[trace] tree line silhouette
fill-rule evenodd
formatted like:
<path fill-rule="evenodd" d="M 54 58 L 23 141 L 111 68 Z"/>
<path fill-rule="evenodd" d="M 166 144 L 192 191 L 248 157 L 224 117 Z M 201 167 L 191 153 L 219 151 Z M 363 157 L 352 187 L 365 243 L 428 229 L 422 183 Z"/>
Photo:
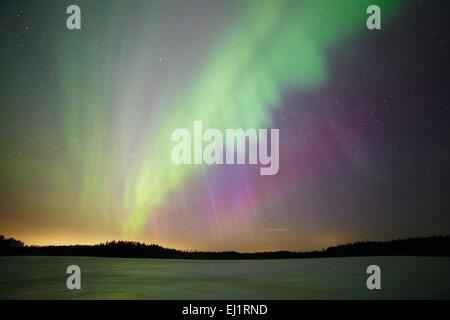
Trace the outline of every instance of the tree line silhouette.
<path fill-rule="evenodd" d="M 92 245 L 37 246 L 33 245 L 25 245 L 22 241 L 0 235 L 0 256 L 26 255 L 31 256 L 80 256 L 103 257 L 138 258 L 183 259 L 281 259 L 304 258 L 345 257 L 370 256 L 443 256 L 450 257 L 450 236 L 436 236 L 383 241 L 371 241 L 357 242 L 334 246 L 318 251 L 278 251 L 243 253 L 232 251 L 215 252 L 209 251 L 185 251 L 167 248 L 154 244 L 150 244 L 128 241 L 114 241 Z"/>

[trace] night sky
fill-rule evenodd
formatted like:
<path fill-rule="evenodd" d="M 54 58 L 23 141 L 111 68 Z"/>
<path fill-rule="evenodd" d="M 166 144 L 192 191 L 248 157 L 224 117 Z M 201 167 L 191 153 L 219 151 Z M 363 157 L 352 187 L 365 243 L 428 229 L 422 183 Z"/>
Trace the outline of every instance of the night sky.
<path fill-rule="evenodd" d="M 1 86 L 0 151 L 0 233 L 33 244 L 92 243 L 111 240 L 137 240 L 181 249 L 254 251 L 316 249 L 348 241 L 379 240 L 450 233 L 450 90 L 448 1 L 315 0 L 311 1 L 252 0 L 86 1 L 4 1 L 0 2 L 0 82 Z M 192 128 L 194 120 L 201 120 L 207 128 L 280 128 L 280 169 L 276 176 L 260 176 L 258 166 L 234 165 L 213 166 L 199 165 L 175 166 L 170 159 L 170 133 L 177 128 Z M 82 13 L 82 30 L 66 29 L 66 7 L 78 3 Z M 367 5 L 378 4 L 382 11 L 382 30 L 366 29 Z"/>

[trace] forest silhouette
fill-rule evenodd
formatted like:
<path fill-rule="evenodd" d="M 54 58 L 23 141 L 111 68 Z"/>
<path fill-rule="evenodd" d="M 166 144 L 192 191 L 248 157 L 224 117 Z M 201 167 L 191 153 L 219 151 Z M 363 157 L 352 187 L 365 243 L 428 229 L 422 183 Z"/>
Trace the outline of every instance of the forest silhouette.
<path fill-rule="evenodd" d="M 33 256 L 80 256 L 103 257 L 136 258 L 181 259 L 282 259 L 305 258 L 346 257 L 375 256 L 441 256 L 450 257 L 450 235 L 400 239 L 387 241 L 367 241 L 331 246 L 325 249 L 313 251 L 273 251 L 244 253 L 233 251 L 223 251 L 219 252 L 207 251 L 186 251 L 162 247 L 158 245 L 129 241 L 114 241 L 92 245 L 37 246 L 33 245 L 27 245 L 22 241 L 0 235 L 0 256 L 16 256 L 20 255 Z"/>

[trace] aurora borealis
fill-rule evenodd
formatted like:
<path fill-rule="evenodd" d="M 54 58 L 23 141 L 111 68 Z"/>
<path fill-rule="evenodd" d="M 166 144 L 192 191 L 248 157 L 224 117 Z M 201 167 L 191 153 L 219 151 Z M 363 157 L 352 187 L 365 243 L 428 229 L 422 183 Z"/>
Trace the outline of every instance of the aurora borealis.
<path fill-rule="evenodd" d="M 46 1 L 38 2 L 4 1 L 1 5 L 1 71 L 0 232 L 35 244 L 84 243 L 121 239 L 151 242 L 182 249 L 235 250 L 313 249 L 346 241 L 394 238 L 450 232 L 448 176 L 449 172 L 448 88 L 449 71 L 442 63 L 448 48 L 448 31 L 444 29 L 443 1 L 426 4 L 413 1 L 266 0 L 200 1 L 112 1 Z M 213 128 L 280 128 L 280 168 L 277 176 L 261 176 L 255 166 L 232 166 L 174 165 L 170 159 L 172 130 L 189 127 L 198 120 Z M 367 5 L 378 4 L 382 11 L 382 30 L 370 31 L 365 27 Z M 82 11 L 82 30 L 66 30 L 66 6 L 77 3 Z M 426 13 L 433 11 L 438 18 L 430 20 Z"/>

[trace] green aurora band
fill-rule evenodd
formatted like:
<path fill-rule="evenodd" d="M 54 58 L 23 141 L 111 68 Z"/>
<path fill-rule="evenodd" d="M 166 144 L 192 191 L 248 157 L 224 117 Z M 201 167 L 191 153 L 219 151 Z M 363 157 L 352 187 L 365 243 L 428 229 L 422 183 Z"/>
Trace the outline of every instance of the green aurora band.
<path fill-rule="evenodd" d="M 361 14 L 371 2 L 367 1 L 340 1 L 320 0 L 304 1 L 255 0 L 244 1 L 245 5 L 240 14 L 231 24 L 230 28 L 218 41 L 218 45 L 211 53 L 198 75 L 190 81 L 190 87 L 173 102 L 176 112 L 166 115 L 155 140 L 155 135 L 148 134 L 148 149 L 136 164 L 127 180 L 124 202 L 124 209 L 130 216 L 125 226 L 126 230 L 135 231 L 144 223 L 152 209 L 165 201 L 168 193 L 185 181 L 186 177 L 198 170 L 198 166 L 174 166 L 169 158 L 172 145 L 169 138 L 172 130 L 182 127 L 191 128 L 194 120 L 202 120 L 205 127 L 224 128 L 256 128 L 267 127 L 271 125 L 268 112 L 279 105 L 281 97 L 281 90 L 291 87 L 311 88 L 326 81 L 326 50 L 354 29 L 360 30 L 365 27 L 366 15 Z M 384 14 L 390 13 L 398 1 L 383 1 L 380 5 Z"/>

